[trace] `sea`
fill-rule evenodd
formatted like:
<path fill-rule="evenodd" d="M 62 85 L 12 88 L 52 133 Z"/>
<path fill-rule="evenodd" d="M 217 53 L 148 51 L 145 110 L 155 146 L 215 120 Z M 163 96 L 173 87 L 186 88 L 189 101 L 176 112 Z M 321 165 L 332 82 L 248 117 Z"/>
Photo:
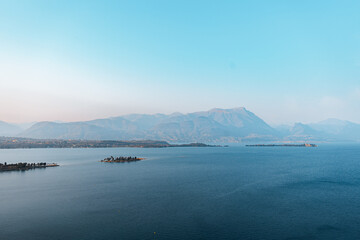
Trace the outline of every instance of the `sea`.
<path fill-rule="evenodd" d="M 14 163 L 19 162 L 37 162 L 58 163 L 60 167 L 0 173 L 0 240 L 80 240 L 173 239 L 177 240 L 190 239 L 253 239 L 257 240 L 294 239 L 360 239 L 360 144 L 321 144 L 316 148 L 294 147 L 256 147 L 234 146 L 227 147 L 139 148 L 37 149 L 18 149 L 0 150 L 0 162 Z M 132 156 L 147 158 L 141 161 L 126 163 L 104 163 L 98 161 L 110 156 Z"/>

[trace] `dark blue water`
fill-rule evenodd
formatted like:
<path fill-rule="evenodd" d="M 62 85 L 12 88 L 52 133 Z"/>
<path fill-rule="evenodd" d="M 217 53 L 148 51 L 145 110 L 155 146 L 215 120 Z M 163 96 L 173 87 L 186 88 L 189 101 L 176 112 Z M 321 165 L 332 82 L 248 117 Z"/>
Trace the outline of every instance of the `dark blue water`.
<path fill-rule="evenodd" d="M 181 148 L 147 149 L 124 148 L 112 149 L 54 149 L 0 150 L 0 162 L 58 162 L 61 167 L 18 172 L 0 173 L 0 240 L 25 240 L 74 239 L 78 240 L 121 239 L 358 239 L 360 235 L 360 145 L 324 145 L 317 148 L 252 148 L 240 147 L 218 148 Z M 116 156 L 129 155 L 148 158 L 143 161 L 123 164 L 101 163 L 97 161 L 111 155 Z"/>

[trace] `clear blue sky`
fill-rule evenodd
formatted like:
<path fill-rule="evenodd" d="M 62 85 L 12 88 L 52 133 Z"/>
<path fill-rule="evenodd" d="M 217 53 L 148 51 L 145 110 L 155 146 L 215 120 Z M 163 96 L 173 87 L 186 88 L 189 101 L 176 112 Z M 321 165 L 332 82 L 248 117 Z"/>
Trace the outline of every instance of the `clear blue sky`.
<path fill-rule="evenodd" d="M 0 120 L 15 122 L 50 120 L 76 121 L 120 115 L 130 113 L 153 113 L 190 112 L 209 109 L 214 107 L 227 108 L 243 106 L 270 123 L 314 122 L 332 117 L 360 122 L 360 1 L 183 1 L 78 1 L 54 1 L 2 0 L 0 4 Z"/>

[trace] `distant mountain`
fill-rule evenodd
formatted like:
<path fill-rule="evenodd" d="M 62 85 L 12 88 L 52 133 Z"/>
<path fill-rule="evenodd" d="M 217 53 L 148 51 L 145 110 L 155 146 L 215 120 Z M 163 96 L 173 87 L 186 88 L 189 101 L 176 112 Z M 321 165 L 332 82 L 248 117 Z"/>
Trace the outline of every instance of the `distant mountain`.
<path fill-rule="evenodd" d="M 20 127 L 14 124 L 7 123 L 2 121 L 0 121 L 0 136 L 14 136 L 20 133 L 23 129 Z"/>
<path fill-rule="evenodd" d="M 358 124 L 348 121 L 336 119 L 326 119 L 328 120 L 321 121 L 317 123 L 305 124 L 300 123 L 296 123 L 292 126 L 286 125 L 281 125 L 274 128 L 280 133 L 282 140 L 293 141 L 313 141 L 336 142 L 345 141 L 360 142 L 360 124 Z"/>
<path fill-rule="evenodd" d="M 80 122 L 39 122 L 24 130 L 20 127 L 14 124 L 5 123 L 0 121 L 0 136 L 12 136 L 42 139 L 65 139 L 108 140 L 141 140 L 148 139 L 172 142 L 172 143 L 191 142 L 221 143 L 240 142 L 290 141 L 291 142 L 321 142 L 354 141 L 360 142 L 360 124 L 342 120 L 334 119 L 329 119 L 316 123 L 309 124 L 297 123 L 293 125 L 281 125 L 273 128 L 253 113 L 242 107 L 241 108 L 225 109 L 215 108 L 208 111 L 195 112 L 187 114 L 175 113 L 167 115 L 163 114 L 133 114 L 116 117 Z"/>
<path fill-rule="evenodd" d="M 94 125 L 89 124 L 85 122 L 58 123 L 52 122 L 40 122 L 33 125 L 33 126 L 19 134 L 17 136 L 25 137 L 41 139 L 94 139 L 92 140 L 100 139 L 104 136 L 108 136 L 108 139 L 116 139 L 117 134 L 110 129 L 101 127 Z"/>
<path fill-rule="evenodd" d="M 229 128 L 236 132 L 241 136 L 252 134 L 266 135 L 275 133 L 273 128 L 272 128 L 261 119 L 251 112 L 242 107 L 241 108 L 227 109 L 222 109 L 216 108 L 209 111 L 190 114 L 196 117 L 199 116 L 209 118 L 224 126 Z"/>
<path fill-rule="evenodd" d="M 326 139 L 326 134 L 325 134 L 320 131 L 314 129 L 310 126 L 306 124 L 299 123 L 295 123 L 292 127 L 288 129 L 288 132 L 284 138 L 284 139 L 292 141 L 321 141 Z"/>
<path fill-rule="evenodd" d="M 358 124 L 348 121 L 336 119 L 331 118 L 333 119 L 329 119 L 313 124 L 309 124 L 309 126 L 318 131 L 320 131 L 327 135 L 330 138 L 342 141 L 360 141 L 360 124 Z"/>
<path fill-rule="evenodd" d="M 209 142 L 237 142 L 246 140 L 269 139 L 275 139 L 277 132 L 256 115 L 244 108 L 224 109 L 217 108 L 207 111 L 186 114 L 176 113 L 168 115 L 160 114 L 151 115 L 147 114 L 134 114 L 111 118 L 80 122 L 63 123 L 45 122 L 36 123 L 31 127 L 18 135 L 22 137 L 37 138 L 68 139 L 88 139 L 103 140 L 107 139 L 120 140 L 131 140 L 146 139 L 163 140 L 173 142 L 192 142 L 196 141 Z"/>
<path fill-rule="evenodd" d="M 18 123 L 13 125 L 15 125 L 21 129 L 22 131 L 27 129 L 29 128 L 37 122 L 25 122 L 23 123 Z"/>

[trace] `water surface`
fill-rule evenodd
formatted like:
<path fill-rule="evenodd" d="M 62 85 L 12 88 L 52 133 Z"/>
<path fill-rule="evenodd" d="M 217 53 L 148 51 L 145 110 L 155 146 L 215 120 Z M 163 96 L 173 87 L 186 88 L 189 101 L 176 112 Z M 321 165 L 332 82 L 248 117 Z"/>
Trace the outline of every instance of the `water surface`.
<path fill-rule="evenodd" d="M 30 170 L 23 172 L 6 172 L 0 174 L 0 239 L 13 240 L 84 239 L 88 240 L 113 239 L 293 239 L 357 239 L 360 234 L 360 145 L 322 145 L 317 148 L 292 148 L 288 147 L 258 148 L 235 147 L 223 148 L 172 148 L 150 149 L 129 148 L 95 149 L 32 149 L 0 150 L 0 162 L 58 162 L 62 167 Z M 146 157 L 147 160 L 129 163 L 102 163 L 97 161 L 111 155 Z"/>

